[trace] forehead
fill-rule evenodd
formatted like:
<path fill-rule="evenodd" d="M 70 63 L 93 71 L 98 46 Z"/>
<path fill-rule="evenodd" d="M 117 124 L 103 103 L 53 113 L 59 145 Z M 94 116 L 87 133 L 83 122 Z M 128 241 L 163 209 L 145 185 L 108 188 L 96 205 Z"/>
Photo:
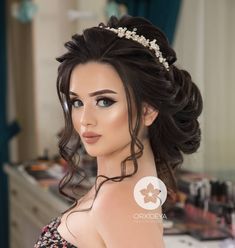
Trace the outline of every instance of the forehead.
<path fill-rule="evenodd" d="M 75 67 L 72 72 L 70 80 L 70 90 L 75 92 L 86 93 L 92 92 L 103 89 L 112 89 L 118 92 L 123 92 L 124 88 L 121 79 L 118 74 L 117 72 L 111 65 L 103 63 L 95 62 L 89 62 L 85 64 L 80 64 Z"/>

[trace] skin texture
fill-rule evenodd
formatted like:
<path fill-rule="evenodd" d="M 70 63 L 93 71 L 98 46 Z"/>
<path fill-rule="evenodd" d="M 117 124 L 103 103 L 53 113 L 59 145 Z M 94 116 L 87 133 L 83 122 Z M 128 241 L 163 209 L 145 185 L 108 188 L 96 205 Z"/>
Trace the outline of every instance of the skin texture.
<path fill-rule="evenodd" d="M 77 101 L 73 103 L 72 118 L 74 127 L 80 136 L 83 143 L 88 154 L 97 158 L 98 170 L 97 175 L 101 174 L 109 177 L 120 175 L 120 162 L 130 154 L 130 144 L 131 138 L 129 133 L 128 122 L 127 102 L 126 100 L 125 91 L 119 76 L 111 65 L 94 62 L 90 62 L 86 64 L 81 64 L 76 67 L 71 74 L 70 91 L 79 95 L 74 97 L 72 93 L 70 98 Z M 157 116 L 157 112 L 150 107 L 144 107 L 144 111 L 148 113 L 143 117 L 143 121 L 139 136 L 140 140 L 149 146 L 147 135 L 147 126 L 149 126 Z M 91 131 L 103 136 L 98 141 L 96 144 L 87 144 L 82 136 L 84 131 Z M 90 97 L 89 93 L 104 89 L 109 89 L 117 93 L 116 94 L 110 93 Z M 101 99 L 105 97 L 115 101 L 112 105 L 105 100 Z M 135 120 L 135 115 L 133 119 Z"/>
<path fill-rule="evenodd" d="M 97 158 L 97 175 L 104 175 L 108 177 L 121 176 L 121 163 L 126 157 L 130 155 L 130 143 L 131 139 L 128 124 L 128 115 L 127 102 L 124 88 L 121 80 L 118 74 L 111 65 L 97 62 L 89 62 L 89 63 L 77 65 L 72 72 L 70 82 L 70 98 L 73 104 L 72 111 L 72 120 L 75 129 L 80 136 L 86 150 L 88 154 Z M 135 175 L 121 182 L 107 182 L 101 188 L 89 217 L 105 247 L 150 247 L 164 247 L 162 241 L 163 229 L 161 224 L 151 223 L 147 222 L 141 223 L 137 223 L 133 221 L 132 215 L 139 212 L 144 213 L 149 213 L 149 210 L 144 210 L 136 204 L 133 198 L 133 189 L 137 181 L 145 176 L 157 176 L 153 153 L 149 143 L 148 132 L 148 126 L 157 118 L 158 112 L 143 102 L 143 110 L 141 128 L 138 136 L 144 146 L 143 154 L 138 160 L 138 170 Z M 81 229 L 78 231 L 78 223 L 81 223 L 81 215 L 74 214 L 68 221 L 69 228 L 74 234 L 79 233 L 82 238 Z M 100 139 L 94 144 L 88 144 L 81 135 L 86 131 L 91 131 L 101 135 Z M 60 227 L 60 231 L 65 238 L 79 247 L 82 242 L 74 239 Z M 108 93 L 91 96 L 91 93 L 105 89 L 111 90 L 116 93 Z M 133 172 L 133 161 L 127 161 L 127 173 Z M 150 210 L 151 213 L 161 214 L 161 207 L 156 210 Z M 94 186 L 88 194 L 88 199 L 94 192 Z M 133 120 L 134 122 L 136 117 L 134 114 Z"/>

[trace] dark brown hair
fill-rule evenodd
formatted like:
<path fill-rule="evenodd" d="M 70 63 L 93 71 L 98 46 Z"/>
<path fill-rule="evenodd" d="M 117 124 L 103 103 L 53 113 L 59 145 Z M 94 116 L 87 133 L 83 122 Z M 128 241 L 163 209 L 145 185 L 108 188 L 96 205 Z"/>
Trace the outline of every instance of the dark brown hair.
<path fill-rule="evenodd" d="M 125 27 L 129 30 L 137 29 L 137 34 L 145 36 L 149 40 L 156 39 L 164 58 L 166 59 L 170 67 L 168 72 L 156 57 L 153 51 L 134 41 L 124 38 L 119 38 L 114 32 L 98 27 L 93 27 L 85 29 L 82 34 L 77 34 L 73 35 L 71 41 L 64 43 L 68 51 L 57 59 L 60 63 L 58 70 L 57 89 L 59 98 L 64 111 L 65 127 L 59 142 L 60 155 L 66 160 L 69 166 L 67 173 L 60 182 L 59 189 L 61 193 L 74 201 L 74 206 L 77 202 L 77 198 L 68 193 L 65 193 L 64 189 L 69 183 L 72 178 L 79 173 L 83 176 L 78 166 L 79 160 L 78 149 L 81 143 L 80 137 L 74 129 L 71 117 L 71 103 L 69 99 L 69 88 L 71 72 L 76 65 L 93 61 L 110 64 L 118 73 L 123 83 L 125 89 L 128 107 L 129 125 L 129 129 L 132 140 L 131 143 L 131 155 L 121 162 L 122 176 L 109 178 L 102 175 L 105 179 L 96 190 L 95 199 L 102 184 L 109 180 L 117 182 L 136 173 L 138 169 L 137 158 L 142 156 L 143 146 L 137 136 L 140 127 L 141 109 L 141 105 L 144 101 L 159 111 L 158 116 L 149 128 L 149 137 L 151 146 L 156 162 L 156 168 L 158 176 L 167 185 L 169 196 L 173 192 L 177 190 L 174 173 L 175 169 L 183 163 L 183 153 L 188 154 L 196 152 L 199 147 L 201 138 L 201 131 L 199 126 L 198 117 L 201 113 L 203 104 L 201 95 L 199 90 L 195 83 L 193 83 L 190 75 L 187 71 L 177 68 L 174 64 L 176 57 L 174 50 L 170 47 L 166 37 L 159 29 L 146 19 L 141 17 L 133 17 L 126 15 L 119 19 L 114 16 L 111 17 L 106 25 L 101 22 L 99 25 L 111 27 L 115 28 L 120 27 Z M 134 161 L 134 173 L 126 175 L 125 171 L 125 164 L 128 159 Z M 137 119 L 133 130 L 132 119 L 131 104 L 135 105 L 137 110 Z M 135 154 L 135 146 L 140 150 Z M 130 95 L 133 95 L 133 103 L 131 101 Z M 163 208 L 167 206 L 165 201 Z"/>

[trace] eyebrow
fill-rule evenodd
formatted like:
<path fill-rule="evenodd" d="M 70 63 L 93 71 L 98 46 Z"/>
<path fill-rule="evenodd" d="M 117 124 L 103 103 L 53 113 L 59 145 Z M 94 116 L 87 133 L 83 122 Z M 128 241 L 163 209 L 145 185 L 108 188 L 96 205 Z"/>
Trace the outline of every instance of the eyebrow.
<path fill-rule="evenodd" d="M 93 97 L 94 96 L 103 94 L 107 93 L 118 94 L 116 92 L 108 89 L 105 89 L 97 91 L 90 93 L 89 92 L 89 96 Z M 74 92 L 70 91 L 69 94 L 74 96 L 78 96 L 78 94 Z"/>

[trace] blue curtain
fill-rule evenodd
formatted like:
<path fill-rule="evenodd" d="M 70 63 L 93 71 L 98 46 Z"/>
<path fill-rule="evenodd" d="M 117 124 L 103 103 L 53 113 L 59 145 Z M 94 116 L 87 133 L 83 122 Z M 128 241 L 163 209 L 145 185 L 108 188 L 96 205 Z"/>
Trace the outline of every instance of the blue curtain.
<path fill-rule="evenodd" d="M 8 162 L 9 160 L 8 141 L 19 131 L 19 127 L 16 121 L 10 124 L 7 124 L 7 63 L 7 58 L 6 54 L 7 48 L 6 37 L 6 0 L 2 0 L 0 3 L 0 247 L 5 248 L 9 248 L 8 219 L 8 182 L 7 177 L 3 170 L 3 163 Z"/>
<path fill-rule="evenodd" d="M 122 3 L 126 5 L 128 9 L 128 14 L 132 15 L 133 16 L 140 16 L 144 17 L 148 19 L 154 24 L 160 28 L 166 35 L 168 39 L 170 44 L 173 44 L 174 39 L 174 35 L 177 23 L 177 19 L 179 12 L 181 4 L 181 0 L 119 0 L 115 1 L 118 3 Z"/>

